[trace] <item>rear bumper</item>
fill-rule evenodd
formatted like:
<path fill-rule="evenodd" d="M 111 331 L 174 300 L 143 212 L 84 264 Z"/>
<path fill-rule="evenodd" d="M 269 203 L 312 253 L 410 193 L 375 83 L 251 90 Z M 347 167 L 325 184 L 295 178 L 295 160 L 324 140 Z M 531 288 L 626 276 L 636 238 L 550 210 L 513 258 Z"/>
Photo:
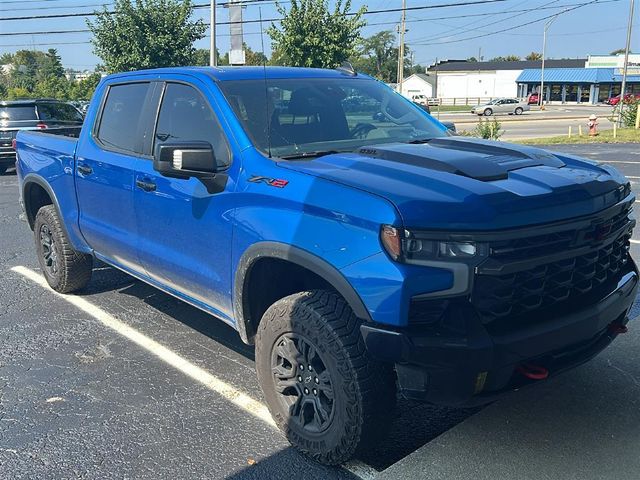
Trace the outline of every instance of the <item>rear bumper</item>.
<path fill-rule="evenodd" d="M 618 334 L 610 325 L 627 325 L 627 314 L 636 296 L 638 288 L 638 270 L 630 260 L 618 283 L 593 304 L 579 311 L 530 325 L 508 333 L 491 333 L 476 316 L 466 311 L 451 322 L 456 328 L 444 327 L 423 331 L 393 330 L 370 324 L 362 325 L 361 330 L 368 350 L 374 358 L 395 363 L 400 388 L 405 397 L 444 405 L 467 406 L 487 403 L 504 393 L 536 382 L 519 373 L 519 367 L 528 364 L 544 367 L 552 376 L 588 361 L 609 345 Z"/>

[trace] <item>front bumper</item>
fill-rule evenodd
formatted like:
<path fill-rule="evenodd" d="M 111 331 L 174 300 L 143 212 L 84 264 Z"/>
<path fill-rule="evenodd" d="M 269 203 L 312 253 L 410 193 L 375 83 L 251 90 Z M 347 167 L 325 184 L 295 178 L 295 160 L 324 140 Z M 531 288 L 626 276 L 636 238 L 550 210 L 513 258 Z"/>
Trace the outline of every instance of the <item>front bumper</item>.
<path fill-rule="evenodd" d="M 490 332 L 471 308 L 462 309 L 455 314 L 451 322 L 436 328 L 394 330 L 372 324 L 362 324 L 361 330 L 368 350 L 373 357 L 396 365 L 400 391 L 408 398 L 445 405 L 468 406 L 487 403 L 504 393 L 537 382 L 519 373 L 522 365 L 534 365 L 542 367 L 552 376 L 588 361 L 609 345 L 620 332 L 612 326 L 625 326 L 629 320 L 627 315 L 638 290 L 638 270 L 631 259 L 616 285 L 600 296 L 598 300 L 584 309 L 529 325 L 510 332 Z"/>

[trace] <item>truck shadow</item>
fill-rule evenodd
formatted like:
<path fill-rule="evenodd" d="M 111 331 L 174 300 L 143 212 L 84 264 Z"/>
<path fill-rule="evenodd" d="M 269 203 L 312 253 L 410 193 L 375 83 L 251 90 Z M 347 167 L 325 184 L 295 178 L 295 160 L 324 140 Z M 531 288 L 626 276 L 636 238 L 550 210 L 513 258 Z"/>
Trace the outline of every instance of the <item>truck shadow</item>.
<path fill-rule="evenodd" d="M 91 282 L 79 295 L 92 295 L 112 291 L 137 298 L 157 311 L 190 328 L 252 361 L 255 361 L 254 348 L 243 343 L 235 330 L 220 320 L 133 277 L 114 268 L 98 262 L 95 266 Z M 480 408 L 468 409 L 460 409 L 441 407 L 399 399 L 396 409 L 390 413 L 393 417 L 388 436 L 373 448 L 361 455 L 359 459 L 379 470 L 383 469 L 398 461 L 477 412 Z M 295 456 L 314 467 L 305 471 L 304 478 L 349 478 L 342 469 L 324 467 L 298 453 L 295 449 L 289 448 L 275 455 L 268 457 L 240 472 L 231 478 L 278 478 L 278 462 L 293 462 L 290 458 Z"/>
<path fill-rule="evenodd" d="M 243 343 L 236 330 L 220 320 L 152 286 L 140 281 L 121 271 L 98 262 L 94 268 L 91 283 L 81 292 L 76 295 L 92 295 L 108 291 L 117 291 L 122 294 L 136 297 L 159 312 L 168 316 L 253 361 L 255 356 L 253 347 Z"/>

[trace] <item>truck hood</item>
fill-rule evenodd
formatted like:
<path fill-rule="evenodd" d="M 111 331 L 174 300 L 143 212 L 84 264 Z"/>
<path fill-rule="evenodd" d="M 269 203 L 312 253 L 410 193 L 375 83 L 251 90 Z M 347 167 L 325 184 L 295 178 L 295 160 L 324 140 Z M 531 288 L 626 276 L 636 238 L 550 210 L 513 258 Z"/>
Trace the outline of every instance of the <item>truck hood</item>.
<path fill-rule="evenodd" d="M 613 168 L 569 155 L 549 152 L 541 149 L 507 143 L 457 137 L 435 138 L 423 144 L 387 144 L 364 147 L 355 153 L 342 153 L 323 156 L 312 160 L 282 161 L 279 166 L 359 189 L 384 197 L 394 204 L 402 217 L 406 227 L 437 229 L 484 230 L 528 226 L 592 214 L 619 201 L 630 192 L 624 186 L 627 180 Z"/>

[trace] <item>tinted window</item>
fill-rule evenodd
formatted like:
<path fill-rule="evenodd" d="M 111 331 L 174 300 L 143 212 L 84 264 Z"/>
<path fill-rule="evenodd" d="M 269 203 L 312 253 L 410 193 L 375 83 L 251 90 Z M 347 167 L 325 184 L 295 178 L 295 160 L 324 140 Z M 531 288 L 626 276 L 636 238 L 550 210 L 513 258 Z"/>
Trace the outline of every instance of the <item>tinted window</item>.
<path fill-rule="evenodd" d="M 19 106 L 0 106 L 0 121 L 20 121 L 37 120 L 35 108 L 35 105 L 21 105 Z"/>
<path fill-rule="evenodd" d="M 107 146 L 136 153 L 142 153 L 142 138 L 138 133 L 138 126 L 146 96 L 149 89 L 149 83 L 137 83 L 135 84 L 118 85 L 110 87 L 103 110 L 97 137 L 101 142 Z"/>
<path fill-rule="evenodd" d="M 344 76 L 336 78 L 269 79 L 265 90 L 265 80 L 220 81 L 220 86 L 233 110 L 257 148 L 263 151 L 269 151 L 275 156 L 286 156 L 321 150 L 351 151 L 366 145 L 396 142 L 408 142 L 447 135 L 446 130 L 419 107 L 378 81 Z"/>
<path fill-rule="evenodd" d="M 42 104 L 38 104 L 38 111 L 40 119 L 44 121 L 57 121 L 82 123 L 83 117 L 77 109 L 69 104 L 59 103 L 44 103 Z"/>
<path fill-rule="evenodd" d="M 228 164 L 230 160 L 229 149 L 224 134 L 214 114 L 205 98 L 193 87 L 181 84 L 168 84 L 164 94 L 156 131 L 155 141 L 156 145 L 167 142 L 186 141 L 204 141 L 212 145 L 217 161 L 221 164 Z"/>

